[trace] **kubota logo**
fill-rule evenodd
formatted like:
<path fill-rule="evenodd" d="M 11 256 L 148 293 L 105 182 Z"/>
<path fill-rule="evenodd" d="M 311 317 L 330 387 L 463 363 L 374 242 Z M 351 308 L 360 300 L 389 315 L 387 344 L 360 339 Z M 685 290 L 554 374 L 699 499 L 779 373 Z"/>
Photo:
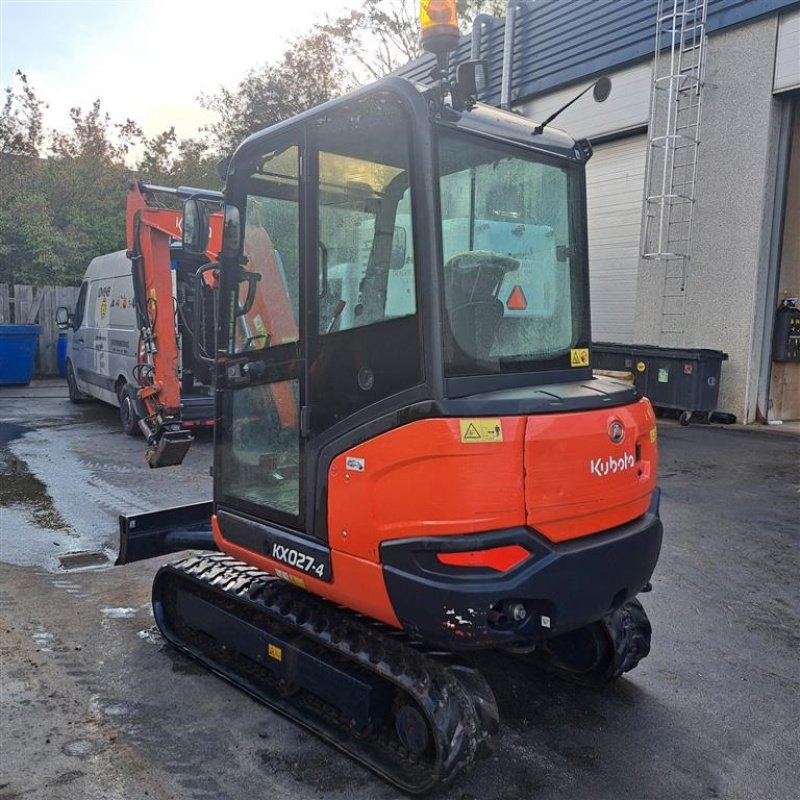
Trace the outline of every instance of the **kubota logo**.
<path fill-rule="evenodd" d="M 604 459 L 600 457 L 589 461 L 590 474 L 596 475 L 602 477 L 624 471 L 633 467 L 635 463 L 634 455 L 627 453 L 619 457 L 609 456 Z"/>

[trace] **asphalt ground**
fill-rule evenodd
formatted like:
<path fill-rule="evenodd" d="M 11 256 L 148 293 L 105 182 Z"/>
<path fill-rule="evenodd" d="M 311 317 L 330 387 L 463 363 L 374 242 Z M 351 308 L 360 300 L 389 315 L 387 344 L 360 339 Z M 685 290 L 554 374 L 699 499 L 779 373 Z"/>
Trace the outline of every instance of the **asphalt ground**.
<path fill-rule="evenodd" d="M 61 385 L 53 383 L 0 393 L 0 800 L 137 800 L 145 798 L 220 800 L 255 796 L 277 798 L 393 798 L 402 796 L 335 750 L 168 648 L 155 629 L 149 603 L 150 580 L 162 558 L 114 568 L 118 515 L 208 499 L 211 437 L 201 437 L 181 467 L 151 471 L 143 461 L 143 442 L 120 433 L 115 410 L 96 403 L 70 406 Z M 482 656 L 480 663 L 496 694 L 503 722 L 496 753 L 438 798 L 693 800 L 790 800 L 800 797 L 800 585 L 798 473 L 800 438 L 782 432 L 696 425 L 685 428 L 666 421 L 660 425 L 662 510 L 666 539 L 650 593 L 642 598 L 653 625 L 653 652 L 636 670 L 602 692 L 574 687 L 499 655 Z"/>

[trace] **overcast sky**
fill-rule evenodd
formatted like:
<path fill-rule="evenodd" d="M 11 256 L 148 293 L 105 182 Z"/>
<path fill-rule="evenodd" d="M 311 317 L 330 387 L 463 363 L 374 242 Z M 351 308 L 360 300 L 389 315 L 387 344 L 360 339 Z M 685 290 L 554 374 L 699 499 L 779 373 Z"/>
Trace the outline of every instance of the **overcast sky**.
<path fill-rule="evenodd" d="M 50 105 L 46 121 L 49 126 L 66 127 L 70 106 L 88 107 L 98 97 L 115 122 L 130 117 L 139 123 L 150 137 L 174 124 L 179 136 L 192 136 L 209 117 L 196 100 L 200 92 L 212 93 L 221 85 L 234 85 L 252 68 L 279 57 L 291 39 L 307 30 L 316 19 L 354 5 L 354 0 L 135 0 L 0 0 L 0 87 L 12 85 L 17 68 L 26 73 L 38 96 Z"/>

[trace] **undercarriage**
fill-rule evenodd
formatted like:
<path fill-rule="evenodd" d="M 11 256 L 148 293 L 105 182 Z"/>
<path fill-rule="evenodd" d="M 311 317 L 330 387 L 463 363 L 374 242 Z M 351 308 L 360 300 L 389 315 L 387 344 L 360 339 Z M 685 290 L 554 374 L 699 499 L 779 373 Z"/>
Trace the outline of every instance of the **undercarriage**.
<path fill-rule="evenodd" d="M 225 555 L 204 553 L 160 568 L 153 585 L 153 604 L 156 621 L 167 641 L 261 702 L 301 724 L 407 793 L 420 794 L 453 781 L 477 760 L 491 753 L 499 726 L 499 714 L 492 690 L 483 675 L 462 654 L 432 649 L 421 640 L 316 597 Z M 563 677 L 585 685 L 605 684 L 631 669 L 649 652 L 650 626 L 639 602 L 634 599 L 592 625 L 560 636 L 518 656 Z"/>

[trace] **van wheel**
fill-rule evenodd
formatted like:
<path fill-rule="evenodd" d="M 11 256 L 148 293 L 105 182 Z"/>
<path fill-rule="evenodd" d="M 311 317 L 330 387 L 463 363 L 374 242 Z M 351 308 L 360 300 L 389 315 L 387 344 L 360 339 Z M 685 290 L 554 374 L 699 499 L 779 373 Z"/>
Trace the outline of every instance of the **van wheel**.
<path fill-rule="evenodd" d="M 139 419 L 135 407 L 131 391 L 128 385 L 124 385 L 118 393 L 121 425 L 124 432 L 130 436 L 135 436 L 139 435 L 140 431 L 138 423 Z"/>
<path fill-rule="evenodd" d="M 68 360 L 66 368 L 66 377 L 68 388 L 68 394 L 70 402 L 75 403 L 80 403 L 87 399 L 87 396 L 78 389 L 73 367 L 71 361 Z"/>

